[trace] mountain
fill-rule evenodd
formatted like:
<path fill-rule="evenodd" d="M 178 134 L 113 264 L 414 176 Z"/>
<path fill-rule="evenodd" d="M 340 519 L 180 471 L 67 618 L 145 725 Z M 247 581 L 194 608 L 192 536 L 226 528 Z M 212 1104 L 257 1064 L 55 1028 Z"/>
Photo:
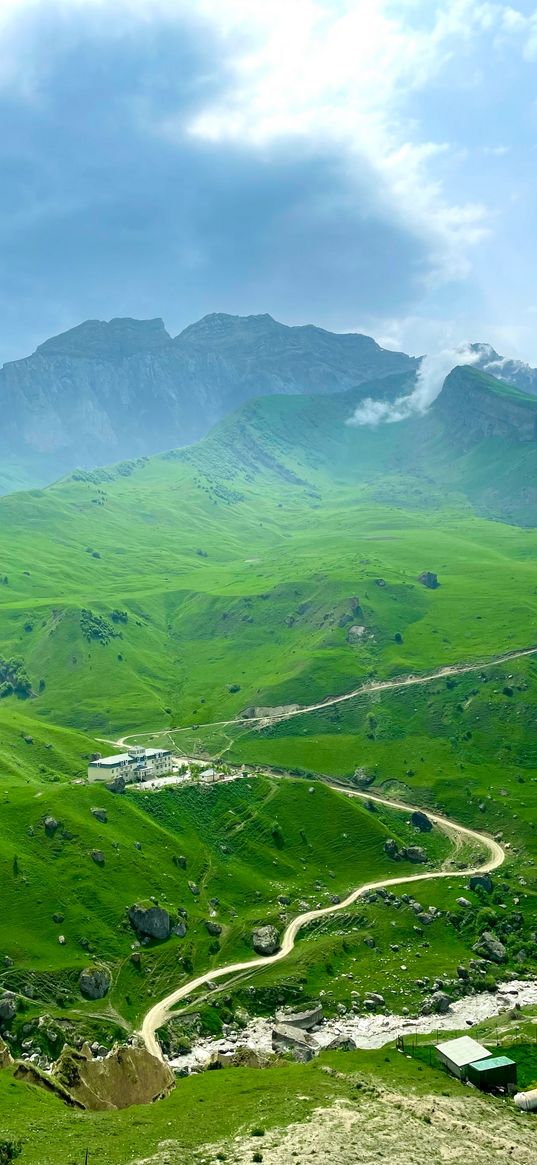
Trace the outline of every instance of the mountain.
<path fill-rule="evenodd" d="M 281 393 L 332 393 L 398 371 L 415 369 L 417 362 L 406 355 L 381 349 L 371 338 L 356 334 L 334 334 L 313 326 L 287 327 L 267 315 L 239 317 L 213 313 L 171 339 L 161 320 L 114 319 L 109 322 L 88 321 L 40 345 L 32 356 L 5 365 L 0 371 L 0 401 L 4 420 L 0 442 L 3 467 L 0 482 L 5 492 L 23 486 L 45 484 L 78 466 L 87 468 L 128 457 L 143 456 L 196 441 L 219 419 L 253 396 Z"/>
<path fill-rule="evenodd" d="M 537 396 L 537 369 L 522 361 L 501 356 L 488 344 L 483 343 L 471 344 L 471 350 L 478 354 L 477 367 L 483 371 L 514 385 L 522 391 Z"/>

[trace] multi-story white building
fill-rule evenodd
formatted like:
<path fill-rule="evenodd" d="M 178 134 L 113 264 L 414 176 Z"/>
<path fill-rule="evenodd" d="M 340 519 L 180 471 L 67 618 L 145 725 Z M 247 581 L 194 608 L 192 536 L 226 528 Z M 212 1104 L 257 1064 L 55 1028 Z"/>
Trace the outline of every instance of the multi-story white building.
<path fill-rule="evenodd" d="M 173 755 L 171 750 L 134 746 L 126 752 L 102 758 L 90 762 L 88 769 L 88 777 L 89 781 L 102 780 L 111 780 L 115 777 L 121 775 L 127 783 L 145 781 L 166 775 L 171 772 L 173 765 Z"/>

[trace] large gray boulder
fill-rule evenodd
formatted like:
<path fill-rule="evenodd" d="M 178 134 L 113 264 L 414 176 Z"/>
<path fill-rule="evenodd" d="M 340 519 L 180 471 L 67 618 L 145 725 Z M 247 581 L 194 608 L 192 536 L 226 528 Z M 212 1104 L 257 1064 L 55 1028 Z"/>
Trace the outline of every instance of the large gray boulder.
<path fill-rule="evenodd" d="M 292 1013 L 284 1010 L 277 1011 L 276 1016 L 276 1020 L 278 1024 L 282 1024 L 288 1027 L 297 1028 L 308 1031 L 323 1021 L 323 1005 L 320 1003 L 315 1006 L 304 1011 Z"/>
<path fill-rule="evenodd" d="M 404 848 L 401 852 L 403 857 L 414 863 L 425 863 L 428 859 L 426 851 L 421 846 L 412 846 Z"/>
<path fill-rule="evenodd" d="M 102 823 L 107 823 L 108 819 L 106 809 L 97 807 L 91 807 L 91 812 L 92 816 Z"/>
<path fill-rule="evenodd" d="M 474 891 L 478 888 L 482 888 L 485 892 L 490 893 L 493 887 L 493 883 L 489 874 L 478 874 L 470 877 L 469 882 L 469 888 Z"/>
<path fill-rule="evenodd" d="M 432 830 L 433 826 L 431 821 L 427 815 L 421 811 L 417 810 L 411 814 L 411 824 L 416 828 L 422 832 L 428 832 Z"/>
<path fill-rule="evenodd" d="M 1 998 L 0 996 L 0 1022 L 5 1023 L 9 1023 L 15 1017 L 17 1008 L 16 996 L 11 992 L 5 992 Z"/>
<path fill-rule="evenodd" d="M 79 979 L 79 986 L 81 994 L 87 999 L 92 1000 L 102 999 L 109 991 L 111 980 L 110 975 L 107 969 L 103 967 L 87 967 L 81 973 Z"/>
<path fill-rule="evenodd" d="M 53 836 L 59 827 L 59 822 L 51 815 L 47 815 L 44 820 L 44 825 L 45 831 L 48 836 Z"/>
<path fill-rule="evenodd" d="M 136 904 L 131 906 L 128 912 L 129 921 L 139 935 L 160 940 L 167 939 L 171 932 L 171 921 L 168 911 L 163 908 L 155 906 L 147 907 Z"/>
<path fill-rule="evenodd" d="M 269 956 L 277 952 L 280 946 L 279 935 L 275 927 L 267 924 L 254 929 L 252 939 L 254 950 L 261 955 Z"/>
<path fill-rule="evenodd" d="M 106 786 L 109 791 L 115 794 L 124 794 L 126 787 L 126 782 L 124 777 L 120 774 L 112 779 Z"/>
<path fill-rule="evenodd" d="M 484 931 L 480 939 L 475 945 L 473 949 L 477 953 L 484 959 L 497 963 L 502 963 L 506 961 L 507 957 L 507 952 L 505 947 L 501 941 L 490 931 Z"/>

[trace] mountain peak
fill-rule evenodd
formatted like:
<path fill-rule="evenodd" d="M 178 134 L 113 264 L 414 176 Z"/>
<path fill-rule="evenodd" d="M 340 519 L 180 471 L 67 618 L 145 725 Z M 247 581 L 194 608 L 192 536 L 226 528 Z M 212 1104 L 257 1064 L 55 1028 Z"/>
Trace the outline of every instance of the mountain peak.
<path fill-rule="evenodd" d="M 116 358 L 128 356 L 142 350 L 159 348 L 171 342 L 171 338 L 165 328 L 163 320 L 159 318 L 144 320 L 138 320 L 130 318 L 114 318 L 109 321 L 88 320 L 73 328 L 47 340 L 36 349 L 37 353 L 49 357 L 53 355 Z"/>

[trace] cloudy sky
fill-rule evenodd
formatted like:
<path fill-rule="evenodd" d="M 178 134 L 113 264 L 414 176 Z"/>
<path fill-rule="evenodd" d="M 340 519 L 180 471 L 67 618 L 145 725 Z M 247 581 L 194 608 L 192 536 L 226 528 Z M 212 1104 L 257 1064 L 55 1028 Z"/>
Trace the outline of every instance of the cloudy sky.
<path fill-rule="evenodd" d="M 0 360 L 24 355 L 43 339 L 88 318 L 162 316 L 172 334 L 207 312 L 269 313 L 288 323 L 314 322 L 336 330 L 365 330 L 386 345 L 419 353 L 470 339 L 491 341 L 499 350 L 537 363 L 537 232 L 535 228 L 537 145 L 537 6 L 534 0 L 501 3 L 472 0 L 151 0 L 0 0 L 0 299 Z"/>

